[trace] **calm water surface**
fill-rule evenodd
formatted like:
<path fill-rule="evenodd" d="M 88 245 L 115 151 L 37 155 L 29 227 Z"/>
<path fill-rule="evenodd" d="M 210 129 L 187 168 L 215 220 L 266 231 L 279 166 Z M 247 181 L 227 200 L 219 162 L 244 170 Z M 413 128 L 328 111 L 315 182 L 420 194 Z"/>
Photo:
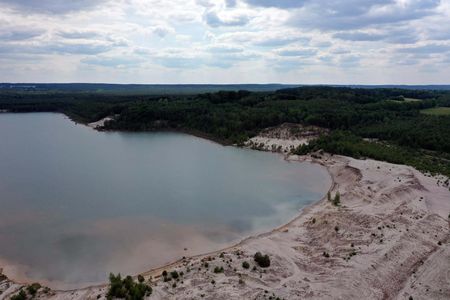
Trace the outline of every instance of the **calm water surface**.
<path fill-rule="evenodd" d="M 295 216 L 302 207 L 321 198 L 330 184 L 329 176 L 324 168 L 306 163 L 288 163 L 279 155 L 223 146 L 192 136 L 174 133 L 102 133 L 72 122 L 60 114 L 34 113 L 30 114 L 0 114 L 0 268 L 14 279 L 38 280 L 59 288 L 78 287 L 105 281 L 109 272 L 138 273 L 182 257 L 217 249 L 247 236 L 279 226 Z"/>

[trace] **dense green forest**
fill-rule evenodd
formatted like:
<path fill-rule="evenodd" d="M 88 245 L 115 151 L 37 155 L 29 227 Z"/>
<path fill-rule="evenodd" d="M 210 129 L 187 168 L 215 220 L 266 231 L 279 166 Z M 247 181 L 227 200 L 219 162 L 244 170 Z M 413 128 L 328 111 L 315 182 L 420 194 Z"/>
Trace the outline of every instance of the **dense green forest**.
<path fill-rule="evenodd" d="M 436 107 L 450 107 L 450 91 L 382 88 L 372 89 L 314 86 L 307 87 L 283 89 L 274 92 L 226 91 L 189 95 L 163 95 L 82 93 L 72 92 L 0 91 L 0 109 L 16 112 L 30 112 L 41 111 L 62 112 L 79 122 L 92 122 L 111 115 L 116 115 L 115 120 L 106 123 L 106 130 L 146 131 L 151 130 L 176 130 L 197 133 L 226 144 L 234 143 L 238 144 L 255 135 L 264 128 L 279 125 L 286 122 L 318 126 L 331 129 L 331 134 L 320 138 L 309 146 L 297 150 L 298 154 L 321 149 L 329 152 L 357 157 L 369 157 L 393 162 L 410 164 L 420 169 L 450 175 L 450 116 L 420 113 L 425 109 Z"/>

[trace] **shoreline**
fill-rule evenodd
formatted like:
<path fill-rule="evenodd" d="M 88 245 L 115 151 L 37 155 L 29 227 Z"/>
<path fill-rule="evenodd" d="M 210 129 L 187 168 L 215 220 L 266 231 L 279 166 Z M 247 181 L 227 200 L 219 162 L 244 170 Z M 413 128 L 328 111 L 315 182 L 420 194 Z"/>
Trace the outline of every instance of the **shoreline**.
<path fill-rule="evenodd" d="M 321 199 L 314 201 L 298 210 L 298 213 L 286 223 L 279 226 L 268 231 L 247 236 L 236 242 L 232 242 L 231 245 L 212 251 L 182 258 L 175 261 L 166 263 L 160 266 L 131 276 L 135 279 L 140 275 L 146 277 L 150 276 L 154 278 L 160 278 L 162 271 L 172 269 L 179 266 L 188 259 L 197 259 L 217 255 L 223 252 L 227 252 L 237 248 L 252 240 L 265 237 L 276 232 L 280 232 L 284 230 L 316 206 L 327 200 L 327 193 L 332 191 L 336 184 L 335 183 L 332 175 L 325 165 L 308 157 L 310 160 L 307 159 L 295 161 L 296 162 L 308 162 L 313 164 L 317 164 L 323 167 L 327 170 L 331 182 L 330 186 L 325 194 Z M 103 283 L 101 284 L 95 284 L 80 288 L 70 289 L 51 289 L 55 293 L 70 293 L 84 291 L 88 291 L 94 289 L 103 289 L 108 287 L 109 283 Z M 28 286 L 36 281 L 20 280 L 7 279 L 12 283 L 21 286 Z M 290 161 L 289 156 L 281 153 L 274 153 L 273 154 L 281 155 L 286 160 Z M 2 295 L 0 292 L 0 300 L 3 300 Z M 41 284 L 46 281 L 40 281 Z M 253 150 L 257 152 L 261 150 Z M 205 137 L 195 136 L 201 138 Z"/>
<path fill-rule="evenodd" d="M 335 185 L 332 175 L 324 164 L 313 159 L 305 159 L 297 162 L 307 162 L 313 164 L 317 164 L 326 169 L 330 179 L 330 186 L 322 198 L 314 201 L 298 210 L 297 214 L 281 225 L 268 231 L 250 235 L 234 242 L 230 242 L 230 245 L 210 252 L 202 253 L 187 257 L 186 258 L 192 259 L 219 254 L 222 252 L 231 250 L 251 240 L 267 236 L 275 232 L 283 230 L 298 219 L 310 209 L 313 207 L 326 200 L 327 193 L 331 191 Z M 148 132 L 166 132 L 181 133 L 204 139 L 222 146 L 229 146 L 256 151 L 268 152 L 283 157 L 284 160 L 288 161 L 292 161 L 289 154 L 263 150 L 253 149 L 249 147 L 234 145 L 219 139 L 215 139 L 206 134 L 192 130 L 176 129 L 164 129 L 166 130 L 145 131 Z M 72 122 L 76 124 L 84 125 L 94 130 L 101 132 L 135 132 L 133 131 L 102 130 L 101 125 L 105 121 L 113 119 L 110 116 L 93 123 L 79 123 L 64 113 L 54 112 L 62 115 Z M 154 274 L 178 265 L 183 262 L 184 259 L 179 259 L 131 276 L 136 279 L 138 275 L 149 276 L 154 276 Z M 61 292 L 65 293 L 70 292 L 88 290 L 95 288 L 103 288 L 109 285 L 107 283 L 103 283 L 99 284 L 94 284 L 79 288 L 69 289 L 53 289 L 54 292 Z M 25 286 L 34 283 L 35 281 L 23 279 L 25 280 L 10 280 L 12 283 Z M 44 280 L 39 283 L 48 282 Z M 0 293 L 0 300 L 2 299 Z"/>
<path fill-rule="evenodd" d="M 299 209 L 297 214 L 286 222 L 270 230 L 255 234 L 252 234 L 236 241 L 229 243 L 231 245 L 220 248 L 220 249 L 204 253 L 200 253 L 192 256 L 187 256 L 186 259 L 193 259 L 220 254 L 222 252 L 229 251 L 242 245 L 249 241 L 267 236 L 275 232 L 283 230 L 301 217 L 314 207 L 324 201 L 326 201 L 327 193 L 331 191 L 335 185 L 332 175 L 326 166 L 320 162 L 312 160 L 306 160 L 296 161 L 301 163 L 306 162 L 319 165 L 325 169 L 330 177 L 330 186 L 323 197 L 310 203 Z M 161 266 L 156 267 L 131 276 L 136 279 L 138 275 L 149 276 L 155 276 L 156 274 L 168 269 L 172 268 L 181 264 L 185 259 L 181 258 L 171 262 L 166 263 Z M 69 289 L 53 289 L 51 290 L 57 293 L 68 293 L 77 291 L 90 290 L 94 288 L 104 288 L 108 286 L 108 283 L 102 283 L 100 284 L 94 284 L 79 288 Z M 22 286 L 26 286 L 36 282 L 32 280 L 13 280 L 8 278 L 10 282 Z M 290 161 L 289 156 L 281 153 L 271 152 L 273 154 L 282 156 L 285 160 Z M 168 130 L 168 132 L 177 132 L 187 134 L 187 132 L 174 131 Z M 45 280 L 37 281 L 45 286 Z M 205 137 L 194 135 L 196 137 L 206 139 Z M 255 151 L 261 151 L 249 148 L 243 148 Z M 220 144 L 223 146 L 228 146 L 239 147 L 232 145 L 226 145 Z M 97 130 L 97 129 L 91 127 L 92 129 Z M 0 300 L 2 299 L 0 293 Z M 0 272 L 2 269 L 0 266 Z"/>
<path fill-rule="evenodd" d="M 292 220 L 270 231 L 248 237 L 235 244 L 219 250 L 184 258 L 151 270 L 141 273 L 147 280 L 151 279 L 154 292 L 150 299 L 218 299 L 243 298 L 262 299 L 266 292 L 288 299 L 295 298 L 313 298 L 326 299 L 333 298 L 362 299 L 406 299 L 410 296 L 421 299 L 448 299 L 450 295 L 450 274 L 446 274 L 450 265 L 450 227 L 450 220 L 444 217 L 450 213 L 450 191 L 436 184 L 433 178 L 427 177 L 412 167 L 371 160 L 358 160 L 348 157 L 323 154 L 318 158 L 310 156 L 284 156 L 285 160 L 316 163 L 326 168 L 331 180 L 330 193 L 341 192 L 342 206 L 334 207 L 325 197 L 306 206 Z M 104 296 L 108 283 L 74 290 L 54 290 L 43 299 L 67 299 L 80 300 Z M 270 254 L 272 265 L 269 269 L 243 270 L 240 266 L 242 261 L 253 261 L 252 256 L 257 251 Z M 174 288 L 169 284 L 163 283 L 160 277 L 163 270 L 186 270 L 184 286 Z M 225 266 L 226 270 L 223 275 L 216 275 L 204 268 L 204 262 Z M 9 295 L 2 293 L 0 299 Z M 191 268 L 195 271 L 187 272 Z"/>
<path fill-rule="evenodd" d="M 141 131 L 128 130 L 118 129 L 113 129 L 103 128 L 106 121 L 114 120 L 114 116 L 108 116 L 96 122 L 88 123 L 78 123 L 87 126 L 97 131 L 102 132 L 127 132 L 132 133 L 153 132 L 157 133 L 158 132 L 165 132 L 182 133 L 204 139 L 218 144 L 224 146 L 236 146 L 228 141 L 222 139 L 216 138 L 206 133 L 196 130 L 192 129 L 174 128 L 163 128 L 153 129 Z M 73 119 L 68 116 L 70 120 L 76 123 Z"/>

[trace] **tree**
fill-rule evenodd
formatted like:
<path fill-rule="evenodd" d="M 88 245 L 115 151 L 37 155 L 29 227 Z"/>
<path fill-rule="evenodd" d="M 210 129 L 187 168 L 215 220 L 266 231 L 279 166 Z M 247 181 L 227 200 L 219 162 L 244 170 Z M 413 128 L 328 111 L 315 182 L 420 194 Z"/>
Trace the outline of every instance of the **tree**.
<path fill-rule="evenodd" d="M 27 298 L 27 296 L 24 290 L 19 290 L 21 291 L 17 294 L 12 296 L 11 299 L 12 300 L 26 300 Z"/>
<path fill-rule="evenodd" d="M 142 282 L 136 283 L 130 275 L 122 279 L 119 273 L 117 276 L 111 273 L 109 277 L 110 281 L 110 286 L 106 296 L 108 300 L 114 299 L 116 298 L 120 299 L 135 300 L 142 300 L 146 295 L 150 295 L 152 292 L 152 287 L 148 286 Z"/>
<path fill-rule="evenodd" d="M 28 293 L 32 296 L 35 296 L 37 292 L 41 287 L 42 286 L 38 283 L 34 283 L 30 285 L 27 288 Z"/>
<path fill-rule="evenodd" d="M 333 202 L 333 203 L 335 206 L 339 206 L 340 204 L 340 195 L 339 191 L 338 191 L 335 196 Z"/>
<path fill-rule="evenodd" d="M 246 261 L 245 260 L 242 264 L 242 267 L 245 269 L 249 269 L 250 267 L 249 263 Z"/>
<path fill-rule="evenodd" d="M 270 266 L 270 259 L 268 255 L 263 255 L 259 252 L 256 252 L 254 256 L 254 259 L 257 264 L 262 268 L 266 268 Z"/>
<path fill-rule="evenodd" d="M 176 280 L 177 279 L 179 278 L 179 275 L 177 271 L 175 270 L 171 272 L 171 277 Z"/>

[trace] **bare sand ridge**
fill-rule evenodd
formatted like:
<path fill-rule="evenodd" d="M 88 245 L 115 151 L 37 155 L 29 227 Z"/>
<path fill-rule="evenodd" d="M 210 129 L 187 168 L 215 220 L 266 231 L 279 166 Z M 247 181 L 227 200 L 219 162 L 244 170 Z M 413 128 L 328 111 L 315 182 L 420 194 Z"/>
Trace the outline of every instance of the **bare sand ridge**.
<path fill-rule="evenodd" d="M 298 124 L 286 123 L 279 126 L 265 129 L 259 135 L 252 138 L 245 143 L 245 146 L 254 149 L 267 151 L 278 152 L 286 154 L 302 145 L 308 144 L 312 140 L 317 138 L 321 134 L 329 130 L 314 126 L 305 126 Z"/>
<path fill-rule="evenodd" d="M 114 116 L 108 116 L 98 121 L 87 124 L 90 127 L 94 129 L 100 129 L 104 127 L 106 122 L 114 120 Z"/>
<path fill-rule="evenodd" d="M 271 296 L 287 299 L 407 299 L 411 296 L 415 299 L 450 299 L 450 192 L 448 186 L 441 184 L 443 178 L 427 177 L 411 167 L 370 160 L 356 160 L 351 158 L 321 154 L 315 158 L 291 156 L 286 159 L 294 161 L 308 160 L 321 164 L 328 169 L 333 181 L 330 191 L 332 198 L 339 192 L 341 196 L 341 206 L 335 206 L 326 198 L 303 210 L 299 217 L 282 227 L 265 234 L 249 238 L 235 246 L 212 253 L 183 259 L 175 263 L 143 274 L 153 287 L 153 295 L 148 299 L 267 299 Z M 43 299 L 105 299 L 106 285 L 71 291 L 51 291 L 45 294 L 40 289 L 38 298 Z M 7 299 L 23 286 L 3 278 L 0 284 L 0 299 Z M 257 250 L 271 257 L 271 266 L 265 270 L 256 266 L 253 256 Z M 174 281 L 163 282 L 161 276 L 162 270 L 184 272 L 176 286 L 172 287 Z M 216 274 L 212 271 L 216 266 L 225 268 L 223 273 Z M 242 266 L 243 261 L 249 262 L 250 268 L 245 270 Z"/>

